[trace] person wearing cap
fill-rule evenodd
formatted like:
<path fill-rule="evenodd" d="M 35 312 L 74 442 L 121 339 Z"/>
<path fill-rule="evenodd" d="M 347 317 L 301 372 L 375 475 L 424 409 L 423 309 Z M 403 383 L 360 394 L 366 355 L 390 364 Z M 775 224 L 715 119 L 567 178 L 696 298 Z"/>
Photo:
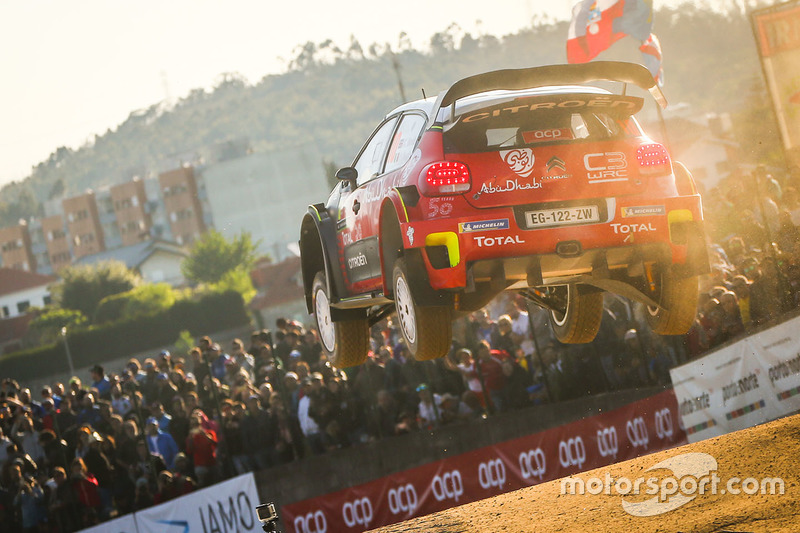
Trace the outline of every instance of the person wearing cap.
<path fill-rule="evenodd" d="M 161 456 L 169 469 L 174 468 L 174 458 L 179 451 L 176 443 L 171 435 L 159 429 L 159 424 L 157 419 L 151 416 L 146 420 L 145 429 L 145 439 L 149 452 Z"/>
<path fill-rule="evenodd" d="M 226 371 L 226 363 L 229 359 L 229 355 L 224 352 L 219 344 L 213 343 L 209 348 L 207 352 L 208 361 L 211 363 L 211 373 L 214 378 L 221 380 L 225 377 Z"/>

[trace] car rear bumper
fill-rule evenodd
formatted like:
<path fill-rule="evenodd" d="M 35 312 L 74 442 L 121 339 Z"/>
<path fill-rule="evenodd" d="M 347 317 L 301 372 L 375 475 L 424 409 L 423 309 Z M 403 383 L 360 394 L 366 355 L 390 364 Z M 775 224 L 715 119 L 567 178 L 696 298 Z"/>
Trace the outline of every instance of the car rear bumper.
<path fill-rule="evenodd" d="M 644 262 L 656 262 L 663 265 L 684 265 L 685 276 L 707 272 L 707 259 L 705 255 L 701 201 L 699 196 L 681 196 L 665 199 L 651 200 L 640 198 L 601 199 L 601 221 L 596 223 L 536 228 L 526 227 L 525 210 L 536 206 L 485 210 L 477 216 L 412 222 L 402 225 L 403 234 L 416 236 L 413 243 L 407 241 L 407 247 L 421 249 L 431 287 L 435 289 L 456 289 L 468 287 L 477 282 L 504 278 L 506 283 L 553 284 L 583 276 L 601 277 L 624 269 L 632 276 L 636 275 Z"/>

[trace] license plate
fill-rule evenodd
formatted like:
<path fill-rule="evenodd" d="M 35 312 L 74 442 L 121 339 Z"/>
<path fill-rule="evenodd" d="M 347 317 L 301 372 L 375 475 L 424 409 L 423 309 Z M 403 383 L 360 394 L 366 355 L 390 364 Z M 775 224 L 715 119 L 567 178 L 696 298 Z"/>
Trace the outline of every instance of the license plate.
<path fill-rule="evenodd" d="M 594 222 L 599 222 L 600 218 L 598 206 L 588 206 L 539 210 L 533 211 L 528 211 L 525 213 L 527 224 L 529 228 L 580 224 Z"/>

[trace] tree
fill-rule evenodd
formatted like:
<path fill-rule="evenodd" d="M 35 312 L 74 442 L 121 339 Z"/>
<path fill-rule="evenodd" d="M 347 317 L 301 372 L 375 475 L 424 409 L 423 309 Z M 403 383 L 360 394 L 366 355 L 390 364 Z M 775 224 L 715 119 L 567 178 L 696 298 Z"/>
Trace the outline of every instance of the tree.
<path fill-rule="evenodd" d="M 194 244 L 188 257 L 183 261 L 181 268 L 186 279 L 196 283 L 217 283 L 228 273 L 236 270 L 249 271 L 256 258 L 256 247 L 249 232 L 243 232 L 231 240 L 226 239 L 222 234 L 215 230 L 211 230 L 206 233 Z"/>
<path fill-rule="evenodd" d="M 51 309 L 43 312 L 30 322 L 28 331 L 26 334 L 26 344 L 36 346 L 55 342 L 58 338 L 63 327 L 67 327 L 71 331 L 82 328 L 86 322 L 86 318 L 80 311 L 64 309 Z"/>
<path fill-rule="evenodd" d="M 156 284 L 142 284 L 129 291 L 105 297 L 98 303 L 93 323 L 98 324 L 141 316 L 152 315 L 169 309 L 176 302 L 176 293 L 168 283 L 158 283 Z"/>
<path fill-rule="evenodd" d="M 140 279 L 137 274 L 127 268 L 124 263 L 117 261 L 107 261 L 92 265 L 75 265 L 67 267 L 61 271 L 62 281 L 53 288 L 56 300 L 62 309 L 71 309 L 79 311 L 86 317 L 94 317 L 99 302 L 105 297 L 131 290 L 139 283 Z"/>

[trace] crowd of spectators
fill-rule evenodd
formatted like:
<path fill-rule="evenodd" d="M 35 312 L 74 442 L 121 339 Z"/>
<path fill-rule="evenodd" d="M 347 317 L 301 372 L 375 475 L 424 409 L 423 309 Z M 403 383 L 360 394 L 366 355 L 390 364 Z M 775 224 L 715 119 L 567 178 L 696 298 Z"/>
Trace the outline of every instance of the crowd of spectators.
<path fill-rule="evenodd" d="M 70 532 L 174 498 L 238 474 L 289 463 L 310 455 L 415 431 L 419 431 L 595 393 L 669 383 L 670 368 L 764 324 L 796 306 L 800 294 L 799 225 L 800 221 L 800 175 L 777 180 L 759 168 L 750 176 L 732 175 L 725 193 L 711 190 L 705 198 L 713 273 L 703 278 L 697 320 L 687 336 L 662 338 L 649 332 L 640 306 L 608 294 L 599 334 L 593 344 L 564 346 L 552 336 L 548 313 L 529 305 L 518 295 L 504 294 L 482 309 L 454 322 L 452 348 L 447 357 L 422 363 L 411 357 L 391 317 L 372 327 L 371 351 L 364 365 L 344 370 L 333 367 L 324 356 L 316 332 L 293 320 L 279 319 L 274 331 L 255 330 L 247 343 L 235 338 L 223 346 L 206 336 L 199 339 L 196 347 L 184 354 L 161 353 L 110 372 L 98 364 L 84 382 L 79 376 L 32 392 L 9 378 L 0 383 L 0 532 Z"/>

